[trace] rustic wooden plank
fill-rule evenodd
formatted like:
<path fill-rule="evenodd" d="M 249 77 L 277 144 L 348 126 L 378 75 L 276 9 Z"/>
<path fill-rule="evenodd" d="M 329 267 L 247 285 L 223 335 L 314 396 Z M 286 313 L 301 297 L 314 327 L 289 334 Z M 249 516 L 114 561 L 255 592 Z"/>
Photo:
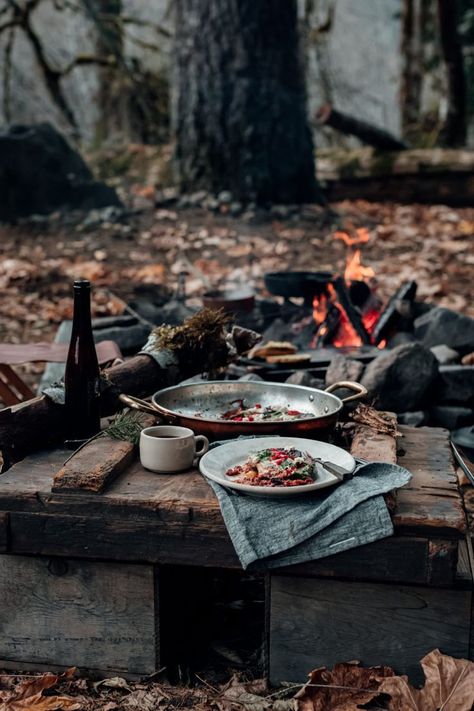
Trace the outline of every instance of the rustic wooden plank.
<path fill-rule="evenodd" d="M 30 663 L 76 666 L 116 673 L 126 672 L 148 674 L 157 669 L 155 620 L 156 608 L 153 566 L 94 562 L 69 559 L 34 558 L 3 555 L 0 559 L 0 629 L 0 658 L 24 665 Z"/>
<path fill-rule="evenodd" d="M 83 490 L 94 493 L 101 493 L 132 461 L 136 453 L 136 448 L 131 442 L 116 440 L 106 437 L 99 437 L 82 448 L 55 473 L 53 478 L 52 491 L 79 491 Z"/>
<path fill-rule="evenodd" d="M 410 537 L 387 538 L 319 560 L 279 569 L 277 574 L 288 575 L 301 575 L 307 577 L 313 576 L 326 578 L 331 577 L 350 580 L 395 582 L 425 585 L 447 586 L 453 583 L 456 568 L 457 554 L 457 541 L 434 542 L 427 539 Z"/>
<path fill-rule="evenodd" d="M 449 432 L 440 428 L 422 428 L 400 427 L 403 437 L 399 442 L 398 462 L 412 473 L 412 480 L 397 492 L 397 507 L 393 520 L 396 529 L 414 535 L 422 532 L 426 535 L 432 535 L 438 538 L 444 535 L 463 537 L 467 526 L 461 497 L 458 489 L 454 463 L 449 442 Z"/>
<path fill-rule="evenodd" d="M 350 451 L 355 458 L 365 459 L 366 461 L 397 463 L 397 450 L 396 440 L 393 436 L 376 432 L 373 428 L 365 425 L 357 425 L 355 429 Z M 396 491 L 386 493 L 384 497 L 388 507 L 391 513 L 396 507 Z M 396 415 L 392 413 L 384 413 L 390 415 L 396 426 Z"/>
<path fill-rule="evenodd" d="M 8 512 L 0 511 L 0 553 L 7 551 L 8 547 L 9 520 L 9 516 Z"/>
<path fill-rule="evenodd" d="M 383 663 L 391 666 L 399 673 L 408 674 L 413 684 L 423 680 L 419 659 L 438 646 L 444 653 L 465 658 L 469 652 L 471 591 L 317 580 L 273 575 L 271 581 L 270 666 L 270 680 L 274 685 L 284 681 L 303 683 L 309 670 L 324 665 L 330 667 L 338 662 L 358 659 L 366 666 Z"/>
<path fill-rule="evenodd" d="M 219 528 L 202 515 L 183 521 L 172 520 L 156 516 L 153 522 L 131 518 L 80 517 L 12 512 L 10 551 L 24 555 L 44 555 L 75 556 L 102 560 L 131 561 L 237 569 L 242 568 L 222 519 Z M 457 541 L 432 549 L 427 538 L 391 537 L 319 560 L 287 567 L 281 571 L 293 575 L 311 575 L 322 577 L 435 585 L 448 585 L 452 583 L 457 555 Z"/>
<path fill-rule="evenodd" d="M 363 425 L 356 426 L 350 451 L 352 455 L 357 458 L 365 459 L 368 461 L 397 463 L 396 443 L 396 439 L 390 435 L 382 434 L 378 433 L 370 427 Z"/>
<path fill-rule="evenodd" d="M 10 550 L 21 555 L 44 555 L 73 556 L 103 560 L 149 562 L 153 563 L 237 568 L 241 567 L 223 521 L 219 530 L 208 526 L 203 519 L 183 521 L 163 520 L 157 515 L 154 522 L 137 520 L 133 518 L 114 518 L 36 514 L 11 512 L 10 517 Z"/>

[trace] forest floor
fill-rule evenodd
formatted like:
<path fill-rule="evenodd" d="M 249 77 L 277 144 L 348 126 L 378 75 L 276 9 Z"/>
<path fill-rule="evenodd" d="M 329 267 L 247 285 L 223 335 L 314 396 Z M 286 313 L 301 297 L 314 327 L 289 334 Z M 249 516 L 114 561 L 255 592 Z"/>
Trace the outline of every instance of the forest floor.
<path fill-rule="evenodd" d="M 51 341 L 60 322 L 72 316 L 72 280 L 80 276 L 93 282 L 93 311 L 95 316 L 116 315 L 123 312 L 123 301 L 131 298 L 140 285 L 149 284 L 175 291 L 179 272 L 186 272 L 186 293 L 196 304 L 202 291 L 224 285 L 249 285 L 264 296 L 264 274 L 269 271 L 290 269 L 343 271 L 350 250 L 334 235 L 340 229 L 354 236 L 357 228 L 367 228 L 370 239 L 362 248 L 362 263 L 374 270 L 379 296 L 386 301 L 404 281 L 415 279 L 418 283 L 418 297 L 474 316 L 474 293 L 472 236 L 474 232 L 474 209 L 470 208 L 347 201 L 331 205 L 330 210 L 315 206 L 304 206 L 287 219 L 276 218 L 269 211 L 257 211 L 251 219 L 235 218 L 201 208 L 155 208 L 147 188 L 132 187 L 127 194 L 127 204 L 139 211 L 109 219 L 98 213 L 61 215 L 31 220 L 15 226 L 0 226 L 0 340 L 12 343 Z M 40 373 L 41 365 L 24 366 L 24 373 Z"/>

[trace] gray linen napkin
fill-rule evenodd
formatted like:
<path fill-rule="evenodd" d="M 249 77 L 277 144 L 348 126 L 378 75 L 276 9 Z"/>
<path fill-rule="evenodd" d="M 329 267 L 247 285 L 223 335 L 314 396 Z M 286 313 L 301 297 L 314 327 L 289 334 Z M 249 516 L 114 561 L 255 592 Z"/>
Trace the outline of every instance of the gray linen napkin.
<path fill-rule="evenodd" d="M 225 523 L 243 568 L 270 569 L 321 558 L 389 536 L 393 533 L 393 524 L 382 494 L 407 484 L 412 475 L 400 466 L 388 463 L 369 463 L 358 466 L 353 477 L 334 487 L 328 488 L 307 496 L 299 496 L 283 499 L 245 496 L 229 490 L 213 482 L 209 482 L 217 496 Z"/>

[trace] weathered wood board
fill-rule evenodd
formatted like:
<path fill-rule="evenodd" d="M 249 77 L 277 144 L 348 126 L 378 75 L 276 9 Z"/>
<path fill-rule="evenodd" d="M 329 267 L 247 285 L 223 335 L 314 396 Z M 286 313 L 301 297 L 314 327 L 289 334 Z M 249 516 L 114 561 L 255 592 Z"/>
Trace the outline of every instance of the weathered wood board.
<path fill-rule="evenodd" d="M 5 552 L 8 548 L 9 516 L 7 512 L 0 512 L 0 552 Z"/>
<path fill-rule="evenodd" d="M 330 667 L 338 662 L 358 659 L 366 666 L 383 663 L 392 667 L 399 673 L 408 674 L 413 684 L 424 680 L 418 661 L 427 653 L 436 648 L 449 655 L 466 658 L 469 654 L 471 591 L 330 581 L 272 575 L 270 585 L 270 681 L 275 684 L 285 681 L 304 683 L 311 669 L 324 665 Z"/>
<path fill-rule="evenodd" d="M 0 659 L 12 662 L 75 666 L 101 672 L 148 674 L 156 670 L 158 642 L 154 616 L 158 613 L 153 566 L 91 562 L 82 560 L 2 555 L 0 559 Z"/>
<path fill-rule="evenodd" d="M 240 567 L 213 491 L 196 470 L 178 475 L 159 475 L 144 470 L 138 461 L 133 461 L 101 495 L 84 492 L 51 492 L 52 477 L 67 456 L 66 450 L 57 450 L 28 457 L 0 476 L 0 510 L 10 512 L 10 552 L 25 555 L 59 555 L 101 559 L 225 567 Z M 398 441 L 405 454 L 398 460 L 415 474 L 409 485 L 398 492 L 399 507 L 394 517 L 397 536 L 322 560 L 306 564 L 308 574 L 342 578 L 442 585 L 448 585 L 452 582 L 457 552 L 457 539 L 463 537 L 464 515 L 455 483 L 453 463 L 449 455 L 448 436 L 443 430 L 402 428 L 405 436 Z M 438 488 L 425 489 L 427 476 L 434 478 Z M 290 569 L 300 575 L 302 566 Z"/>
<path fill-rule="evenodd" d="M 467 523 L 462 501 L 458 488 L 455 466 L 449 442 L 449 432 L 440 428 L 414 428 L 401 426 L 400 430 L 404 437 L 398 443 L 398 463 L 412 471 L 413 477 L 409 484 L 397 491 L 397 507 L 393 519 L 395 527 L 405 533 L 413 533 L 422 529 L 432 530 L 437 537 L 456 534 L 463 537 L 467 529 Z"/>
<path fill-rule="evenodd" d="M 131 442 L 116 440 L 106 437 L 99 437 L 86 445 L 70 458 L 53 476 L 52 491 L 87 491 L 93 493 L 101 493 L 133 460 L 135 453 L 135 447 Z"/>

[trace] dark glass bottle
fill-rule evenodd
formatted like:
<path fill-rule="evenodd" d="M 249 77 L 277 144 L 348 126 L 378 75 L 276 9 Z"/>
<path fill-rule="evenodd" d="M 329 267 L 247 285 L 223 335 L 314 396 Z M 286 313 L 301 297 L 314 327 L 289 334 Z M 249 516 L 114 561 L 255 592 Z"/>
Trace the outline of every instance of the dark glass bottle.
<path fill-rule="evenodd" d="M 100 429 L 100 381 L 98 361 L 92 332 L 90 298 L 90 282 L 85 280 L 76 280 L 74 284 L 74 311 L 71 337 L 65 371 L 65 399 L 67 423 L 67 440 L 85 440 L 97 433 Z"/>

